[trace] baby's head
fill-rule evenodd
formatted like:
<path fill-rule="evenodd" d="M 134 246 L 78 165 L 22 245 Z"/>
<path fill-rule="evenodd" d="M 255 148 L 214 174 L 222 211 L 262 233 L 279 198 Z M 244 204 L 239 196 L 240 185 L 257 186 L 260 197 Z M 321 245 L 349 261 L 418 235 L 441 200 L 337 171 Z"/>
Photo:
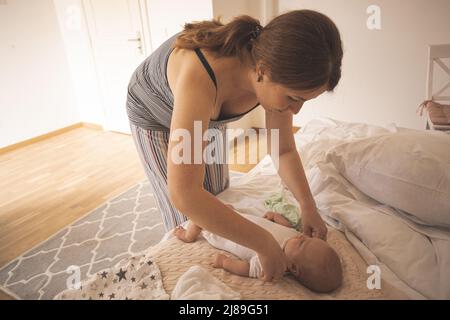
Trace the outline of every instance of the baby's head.
<path fill-rule="evenodd" d="M 326 242 L 317 238 L 311 238 L 299 233 L 299 235 L 288 240 L 285 246 L 284 250 L 289 262 L 289 270 L 298 280 L 303 285 L 314 291 L 323 293 L 332 291 L 338 288 L 342 282 L 342 269 L 339 257 L 333 248 Z"/>

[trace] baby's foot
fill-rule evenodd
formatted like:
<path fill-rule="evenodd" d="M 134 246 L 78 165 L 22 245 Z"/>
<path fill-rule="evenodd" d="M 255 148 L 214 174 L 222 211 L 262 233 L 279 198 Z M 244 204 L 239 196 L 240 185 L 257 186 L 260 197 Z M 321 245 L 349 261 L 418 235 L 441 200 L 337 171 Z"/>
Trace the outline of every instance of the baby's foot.
<path fill-rule="evenodd" d="M 197 239 L 192 239 L 188 237 L 187 232 L 182 226 L 178 226 L 174 229 L 173 233 L 176 237 L 184 242 L 189 243 L 193 242 Z"/>
<path fill-rule="evenodd" d="M 215 260 L 213 264 L 213 267 L 216 268 L 223 268 L 223 263 L 224 261 L 227 257 L 225 255 L 221 254 L 217 254 L 215 258 Z"/>

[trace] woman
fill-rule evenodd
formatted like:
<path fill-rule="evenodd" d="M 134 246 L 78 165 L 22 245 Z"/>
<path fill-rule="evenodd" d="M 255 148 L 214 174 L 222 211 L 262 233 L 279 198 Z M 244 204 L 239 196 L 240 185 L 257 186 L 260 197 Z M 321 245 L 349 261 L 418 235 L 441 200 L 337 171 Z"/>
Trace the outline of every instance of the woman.
<path fill-rule="evenodd" d="M 300 203 L 305 235 L 326 239 L 327 230 L 317 211 L 295 144 L 292 129 L 293 115 L 299 112 L 304 102 L 315 98 L 326 91 L 333 91 L 340 78 L 341 61 L 343 56 L 339 31 L 329 18 L 317 12 L 308 10 L 297 10 L 275 17 L 264 29 L 255 18 L 240 16 L 224 26 L 219 21 L 208 21 L 186 24 L 184 30 L 164 43 L 138 67 L 131 80 L 128 91 L 127 108 L 133 136 L 167 230 L 171 229 L 189 218 L 202 228 L 254 250 L 258 253 L 266 281 L 278 280 L 286 270 L 286 259 L 278 243 L 268 232 L 238 214 L 215 197 L 229 185 L 227 164 L 177 163 L 171 156 L 178 142 L 173 137 L 174 133 L 183 130 L 194 137 L 194 122 L 201 123 L 202 133 L 209 128 L 215 128 L 223 132 L 228 122 L 237 120 L 260 104 L 265 108 L 267 129 L 279 129 L 279 156 L 277 165 L 281 179 Z M 218 134 L 212 143 L 225 146 Z"/>

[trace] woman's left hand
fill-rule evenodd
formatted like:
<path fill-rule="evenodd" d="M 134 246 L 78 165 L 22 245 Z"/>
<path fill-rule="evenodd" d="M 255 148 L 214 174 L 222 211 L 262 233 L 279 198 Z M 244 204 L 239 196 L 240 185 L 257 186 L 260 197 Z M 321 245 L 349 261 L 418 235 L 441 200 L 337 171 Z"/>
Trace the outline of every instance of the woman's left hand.
<path fill-rule="evenodd" d="M 327 234 L 328 230 L 324 222 L 318 213 L 315 206 L 307 206 L 306 208 L 302 208 L 302 217 L 303 233 L 310 237 L 316 237 L 321 239 L 325 241 L 327 240 Z"/>

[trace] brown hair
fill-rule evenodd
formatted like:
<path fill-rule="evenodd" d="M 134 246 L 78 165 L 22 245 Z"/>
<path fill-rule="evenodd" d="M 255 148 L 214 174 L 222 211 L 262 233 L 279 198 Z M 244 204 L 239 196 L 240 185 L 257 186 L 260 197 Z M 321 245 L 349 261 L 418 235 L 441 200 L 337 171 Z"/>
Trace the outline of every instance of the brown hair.
<path fill-rule="evenodd" d="M 316 292 L 325 293 L 331 292 L 341 286 L 343 277 L 342 265 L 339 257 L 335 250 L 328 245 L 323 240 L 314 239 L 315 241 L 319 241 L 323 244 L 320 252 L 314 252 L 315 255 L 322 255 L 322 257 L 314 260 L 310 259 L 305 259 L 302 264 L 300 276 L 296 276 L 297 280 L 306 287 Z"/>
<path fill-rule="evenodd" d="M 288 12 L 276 17 L 266 26 L 262 28 L 258 20 L 246 15 L 238 16 L 225 25 L 218 20 L 206 21 L 186 24 L 183 30 L 176 40 L 175 47 L 187 49 L 207 48 L 217 53 L 221 57 L 236 56 L 242 58 L 246 53 L 250 55 L 253 66 L 258 62 L 264 72 L 269 71 L 271 81 L 295 90 L 311 90 L 326 85 L 328 91 L 333 91 L 340 79 L 343 53 L 340 34 L 336 26 L 330 18 L 318 12 L 310 10 L 298 10 Z"/>

